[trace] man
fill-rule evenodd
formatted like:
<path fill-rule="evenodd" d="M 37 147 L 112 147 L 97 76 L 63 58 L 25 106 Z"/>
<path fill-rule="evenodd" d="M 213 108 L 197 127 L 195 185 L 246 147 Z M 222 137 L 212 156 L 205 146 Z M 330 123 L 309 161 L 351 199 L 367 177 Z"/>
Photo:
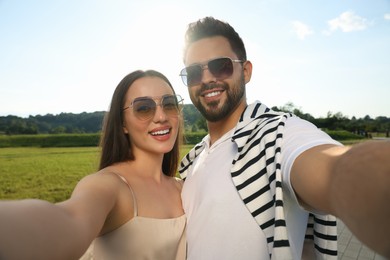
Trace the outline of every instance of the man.
<path fill-rule="evenodd" d="M 200 144 L 196 145 L 183 160 L 179 171 L 185 182 L 182 194 L 183 206 L 187 216 L 188 259 L 293 259 L 310 258 L 337 258 L 337 241 L 336 216 L 345 222 L 358 238 L 381 254 L 390 257 L 390 162 L 390 142 L 369 142 L 346 148 L 310 123 L 290 114 L 275 112 L 259 102 L 247 105 L 245 86 L 251 79 L 252 63 L 247 59 L 243 40 L 228 23 L 207 17 L 189 25 L 186 35 L 184 54 L 185 67 L 180 74 L 189 92 L 192 102 L 207 120 L 209 133 Z"/>

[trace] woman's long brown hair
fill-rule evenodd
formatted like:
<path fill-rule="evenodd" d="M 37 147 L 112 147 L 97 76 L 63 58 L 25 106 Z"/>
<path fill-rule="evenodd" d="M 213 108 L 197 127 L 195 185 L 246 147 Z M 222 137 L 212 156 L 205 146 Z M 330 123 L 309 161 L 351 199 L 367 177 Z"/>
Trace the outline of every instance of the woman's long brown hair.
<path fill-rule="evenodd" d="M 114 92 L 109 110 L 104 117 L 102 133 L 100 141 L 101 155 L 99 169 L 102 169 L 115 163 L 136 159 L 133 153 L 128 135 L 123 132 L 123 108 L 125 104 L 125 97 L 128 90 L 136 80 L 145 77 L 157 77 L 165 81 L 172 89 L 175 95 L 175 92 L 169 80 L 160 72 L 153 70 L 141 71 L 143 70 L 138 70 L 129 74 L 122 79 L 116 88 Z M 163 173 L 168 176 L 175 176 L 179 161 L 179 149 L 182 139 L 182 123 L 180 123 L 178 134 L 176 141 L 172 150 L 164 155 L 162 167 Z"/>

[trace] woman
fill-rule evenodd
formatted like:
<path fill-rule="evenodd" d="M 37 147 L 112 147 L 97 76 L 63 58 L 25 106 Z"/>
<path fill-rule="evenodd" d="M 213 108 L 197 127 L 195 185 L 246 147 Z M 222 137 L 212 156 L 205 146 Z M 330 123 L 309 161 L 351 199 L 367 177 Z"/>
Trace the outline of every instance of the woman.
<path fill-rule="evenodd" d="M 185 218 L 181 203 L 180 195 L 182 184 L 175 176 L 179 158 L 180 124 L 180 104 L 183 100 L 176 95 L 168 79 L 156 70 L 130 72 L 118 85 L 113 95 L 110 110 L 106 116 L 101 141 L 102 150 L 99 171 L 85 177 L 78 183 L 69 199 L 56 205 L 40 200 L 26 200 L 15 202 L 0 202 L 0 259 L 79 259 L 94 239 L 93 259 L 185 259 Z"/>

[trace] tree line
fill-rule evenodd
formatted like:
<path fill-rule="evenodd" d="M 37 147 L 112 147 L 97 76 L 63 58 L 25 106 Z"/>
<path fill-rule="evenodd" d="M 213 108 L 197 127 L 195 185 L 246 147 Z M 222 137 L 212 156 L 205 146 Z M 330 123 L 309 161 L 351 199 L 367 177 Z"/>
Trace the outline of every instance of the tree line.
<path fill-rule="evenodd" d="M 290 102 L 285 105 L 281 107 L 273 107 L 272 109 L 279 111 L 289 112 L 294 114 L 298 116 L 303 119 L 307 120 L 311 122 L 318 127 L 322 129 L 331 130 L 343 130 L 370 138 L 373 133 L 381 133 L 382 136 L 389 137 L 390 123 L 390 118 L 385 116 L 379 116 L 375 118 L 372 118 L 368 115 L 362 118 L 357 118 L 354 116 L 350 118 L 344 115 L 340 112 L 334 113 L 328 112 L 326 117 L 315 118 L 308 113 L 304 113 L 301 109 L 296 107 L 293 103 Z"/>
<path fill-rule="evenodd" d="M 12 115 L 0 117 L 0 133 L 9 135 L 28 134 L 52 134 L 75 133 L 96 133 L 101 131 L 103 118 L 105 113 L 105 111 L 89 113 L 84 112 L 79 114 L 69 113 L 61 113 L 57 115 L 49 114 L 44 115 L 30 116 L 27 119 Z"/>
<path fill-rule="evenodd" d="M 77 114 L 71 113 L 61 113 L 57 115 L 50 114 L 31 116 L 24 118 L 12 115 L 0 117 L 0 133 L 8 135 L 29 134 L 53 134 L 76 133 L 96 133 L 100 132 L 102 128 L 102 124 L 105 112 L 103 111 L 89 113 L 85 112 Z M 336 113 L 328 112 L 327 117 L 314 118 L 310 113 L 305 113 L 290 102 L 283 106 L 279 107 L 272 107 L 274 110 L 292 113 L 315 124 L 317 127 L 328 130 L 343 130 L 368 137 L 372 133 L 382 133 L 389 138 L 390 122 L 390 118 L 383 116 L 372 118 L 368 115 L 362 118 L 353 117 L 349 118 L 340 112 Z M 186 104 L 183 108 L 184 125 L 186 132 L 192 132 L 207 131 L 206 121 L 192 104 Z"/>

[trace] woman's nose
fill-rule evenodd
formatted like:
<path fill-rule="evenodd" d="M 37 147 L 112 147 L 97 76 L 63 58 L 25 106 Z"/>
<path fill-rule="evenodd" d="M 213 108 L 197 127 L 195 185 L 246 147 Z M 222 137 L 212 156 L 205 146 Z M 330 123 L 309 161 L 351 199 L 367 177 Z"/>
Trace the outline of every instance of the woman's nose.
<path fill-rule="evenodd" d="M 167 117 L 167 115 L 164 110 L 161 104 L 157 105 L 156 106 L 156 111 L 154 117 L 154 122 L 162 121 L 166 121 Z"/>

